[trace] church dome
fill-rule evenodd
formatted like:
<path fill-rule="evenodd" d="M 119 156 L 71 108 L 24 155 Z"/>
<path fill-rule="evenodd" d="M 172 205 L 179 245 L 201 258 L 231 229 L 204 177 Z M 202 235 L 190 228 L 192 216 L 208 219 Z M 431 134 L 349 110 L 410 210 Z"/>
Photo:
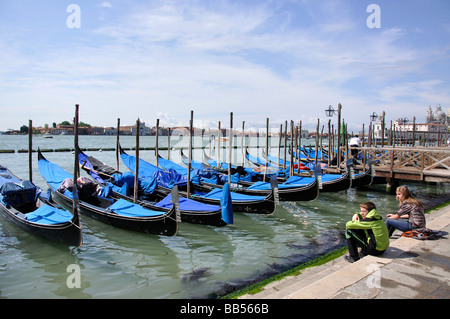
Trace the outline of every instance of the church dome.
<path fill-rule="evenodd" d="M 437 110 L 439 111 L 434 112 L 433 116 L 434 120 L 439 121 L 437 122 L 441 122 L 444 121 L 446 116 L 444 112 L 441 110 Z"/>

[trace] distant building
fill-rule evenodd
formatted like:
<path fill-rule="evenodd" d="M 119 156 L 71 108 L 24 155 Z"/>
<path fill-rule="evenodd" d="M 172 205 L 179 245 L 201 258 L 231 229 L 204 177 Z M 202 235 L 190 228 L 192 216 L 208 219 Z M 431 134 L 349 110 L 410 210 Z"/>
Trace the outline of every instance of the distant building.
<path fill-rule="evenodd" d="M 136 123 L 135 125 L 129 126 L 121 126 L 120 129 L 120 135 L 131 135 L 136 136 Z M 151 130 L 149 127 L 145 126 L 145 122 L 139 122 L 139 134 L 140 136 L 144 136 L 153 135 L 151 134 Z"/>
<path fill-rule="evenodd" d="M 383 133 L 382 135 L 383 127 L 382 120 L 379 121 L 375 123 L 374 122 L 373 130 L 373 134 L 375 139 L 381 139 L 383 135 Z M 385 129 L 384 135 L 386 138 L 386 131 Z"/>
<path fill-rule="evenodd" d="M 414 132 L 418 134 L 426 134 L 426 137 L 433 140 L 437 140 L 440 136 L 445 134 L 448 132 L 448 128 L 446 124 L 432 123 L 415 123 L 415 129 L 414 127 L 414 123 L 410 122 L 411 121 L 405 122 L 402 118 L 393 122 L 393 129 L 399 137 L 406 138 L 412 138 L 412 135 Z"/>
<path fill-rule="evenodd" d="M 49 132 L 53 135 L 73 135 L 74 133 L 74 125 L 63 125 L 59 124 L 56 128 L 51 128 Z"/>
<path fill-rule="evenodd" d="M 104 133 L 102 134 L 107 135 L 117 135 L 117 129 L 113 127 L 105 127 L 104 129 Z"/>
<path fill-rule="evenodd" d="M 401 118 L 393 121 L 392 129 L 397 139 L 411 140 L 415 133 L 415 139 L 423 139 L 429 141 L 434 141 L 443 140 L 448 135 L 448 126 L 450 123 L 450 119 L 449 115 L 444 113 L 439 104 L 433 112 L 431 107 L 429 105 L 427 112 L 427 119 L 426 123 L 413 123 L 412 121 L 405 118 Z M 380 121 L 374 124 L 374 135 L 376 139 L 382 139 L 382 123 Z M 390 127 L 386 125 L 384 133 L 384 138 L 387 139 Z"/>
<path fill-rule="evenodd" d="M 427 123 L 438 124 L 442 124 L 449 125 L 450 123 L 450 118 L 449 116 L 450 108 L 448 113 L 446 115 L 442 110 L 440 105 L 438 106 L 437 106 L 435 111 L 433 113 L 431 106 L 428 107 L 427 116 Z"/>

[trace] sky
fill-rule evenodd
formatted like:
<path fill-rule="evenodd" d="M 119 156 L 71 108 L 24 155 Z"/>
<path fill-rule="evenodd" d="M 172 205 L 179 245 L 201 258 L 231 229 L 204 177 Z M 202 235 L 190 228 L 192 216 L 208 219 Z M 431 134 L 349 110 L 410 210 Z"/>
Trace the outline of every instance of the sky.
<path fill-rule="evenodd" d="M 446 113 L 450 106 L 450 2 L 446 0 L 257 0 L 177 0 L 171 1 L 145 0 L 39 0 L 0 0 L 0 131 L 19 128 L 32 120 L 33 126 L 72 121 L 76 104 L 80 104 L 80 121 L 96 126 L 115 126 L 119 117 L 123 125 L 133 125 L 138 118 L 149 126 L 154 126 L 158 118 L 162 126 L 189 125 L 190 111 L 194 111 L 194 125 L 203 128 L 229 127 L 232 111 L 234 129 L 241 129 L 244 120 L 246 129 L 264 129 L 268 117 L 271 130 L 278 131 L 280 124 L 293 120 L 296 125 L 301 122 L 304 129 L 315 130 L 318 121 L 327 128 L 329 118 L 325 117 L 325 109 L 342 105 L 342 116 L 350 130 L 361 130 L 363 122 L 367 127 L 371 113 L 380 115 L 385 112 L 387 121 L 404 118 L 424 123 L 429 105 L 434 110 L 439 104 Z M 336 126 L 337 115 L 330 122 Z"/>

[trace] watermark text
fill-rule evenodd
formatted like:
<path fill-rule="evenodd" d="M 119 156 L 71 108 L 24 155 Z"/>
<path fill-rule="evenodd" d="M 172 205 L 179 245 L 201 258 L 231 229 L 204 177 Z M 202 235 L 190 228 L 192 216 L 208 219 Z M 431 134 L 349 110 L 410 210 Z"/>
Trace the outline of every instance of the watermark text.
<path fill-rule="evenodd" d="M 368 17 L 366 21 L 366 24 L 368 28 L 372 29 L 377 28 L 381 28 L 381 10 L 379 5 L 375 4 L 369 4 L 371 5 L 367 6 L 366 12 L 371 13 Z"/>
<path fill-rule="evenodd" d="M 66 283 L 68 288 L 70 289 L 77 288 L 81 288 L 81 270 L 79 265 L 74 264 L 70 264 L 65 271 L 71 274 L 67 277 Z"/>
<path fill-rule="evenodd" d="M 72 13 L 67 17 L 66 22 L 66 26 L 71 29 L 77 28 L 81 28 L 81 9 L 79 5 L 75 4 L 71 4 L 67 6 L 66 11 L 68 13 Z"/>

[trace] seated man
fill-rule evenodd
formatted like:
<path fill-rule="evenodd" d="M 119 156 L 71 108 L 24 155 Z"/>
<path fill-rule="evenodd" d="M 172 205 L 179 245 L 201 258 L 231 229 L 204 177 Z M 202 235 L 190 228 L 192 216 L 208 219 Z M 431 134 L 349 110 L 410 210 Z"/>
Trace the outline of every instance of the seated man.
<path fill-rule="evenodd" d="M 354 214 L 352 221 L 347 222 L 346 227 L 346 233 L 345 233 L 350 256 L 345 256 L 345 259 L 350 262 L 353 262 L 358 260 L 366 255 L 372 255 L 377 256 L 383 254 L 389 245 L 389 239 L 388 230 L 380 215 L 379 215 L 373 202 L 367 202 L 360 205 L 361 212 Z M 362 249 L 360 254 L 358 254 L 358 246 Z"/>
<path fill-rule="evenodd" d="M 349 141 L 349 146 L 353 148 L 354 147 L 360 147 L 362 142 L 361 139 L 360 140 L 357 134 L 356 136 L 352 137 Z M 358 149 L 351 149 L 351 155 L 355 158 L 358 153 Z"/>

